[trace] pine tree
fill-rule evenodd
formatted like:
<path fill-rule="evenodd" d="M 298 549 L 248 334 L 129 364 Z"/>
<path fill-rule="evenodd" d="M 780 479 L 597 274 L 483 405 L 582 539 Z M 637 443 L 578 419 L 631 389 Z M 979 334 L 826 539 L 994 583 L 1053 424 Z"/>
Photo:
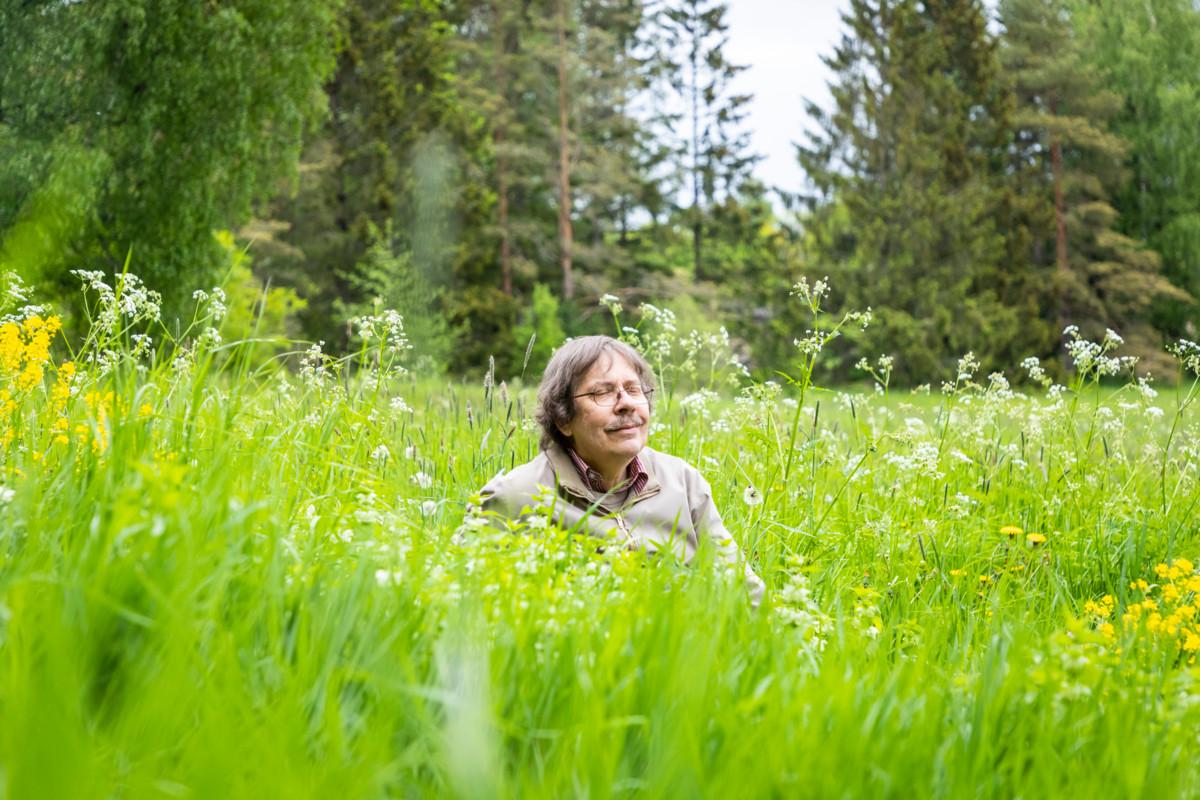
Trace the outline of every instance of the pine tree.
<path fill-rule="evenodd" d="M 1127 176 L 1112 192 L 1113 205 L 1119 212 L 1117 227 L 1122 233 L 1145 242 L 1163 256 L 1163 275 L 1194 297 L 1200 294 L 1200 136 L 1200 94 L 1196 87 L 1196 66 L 1200 59 L 1200 7 L 1190 0 L 1148 0 L 1142 3 L 1077 1 L 1071 3 L 1073 26 L 1082 41 L 1088 42 L 1081 55 L 1102 75 L 1105 87 L 1121 96 L 1121 104 L 1111 122 L 1112 129 L 1128 143 Z M 1200 323 L 1195 304 L 1158 302 L 1153 310 L 1154 319 L 1177 335 L 1187 333 L 1186 322 Z"/>
<path fill-rule="evenodd" d="M 997 225 L 1010 198 L 1002 178 L 1011 100 L 1000 79 L 994 38 L 987 32 L 985 12 L 976 0 L 853 0 L 843 18 L 847 31 L 827 63 L 834 73 L 832 111 L 807 104 L 820 128 L 798 152 L 814 191 L 807 195 L 813 268 L 834 272 L 850 306 L 874 308 L 877 322 L 868 333 L 867 348 L 897 356 L 896 378 L 923 382 L 943 373 L 963 352 L 972 351 L 993 367 L 1026 322 L 1006 292 L 1013 282 L 1006 274 L 1021 267 L 1008 262 L 1004 234 Z"/>
<path fill-rule="evenodd" d="M 1104 89 L 1100 72 L 1083 59 L 1083 48 L 1072 28 L 1065 0 L 1004 0 L 999 8 L 1005 31 L 1004 59 L 1013 80 L 1019 104 L 1015 122 L 1022 133 L 1020 160 L 1038 166 L 1027 192 L 1039 194 L 1052 206 L 1053 229 L 1041 231 L 1043 240 L 1053 240 L 1054 298 L 1058 328 L 1078 324 L 1084 337 L 1099 338 L 1111 327 L 1125 338 L 1130 352 L 1140 356 L 1146 369 L 1168 374 L 1172 371 L 1162 349 L 1161 337 L 1149 322 L 1153 304 L 1168 298 L 1187 303 L 1188 297 L 1161 276 L 1159 255 L 1116 229 L 1117 212 L 1109 202 L 1109 190 L 1123 181 L 1127 142 L 1109 131 L 1109 124 L 1120 109 L 1121 97 Z"/>
<path fill-rule="evenodd" d="M 728 40 L 727 5 L 723 0 L 677 0 L 663 8 L 664 42 L 679 66 L 673 72 L 671 83 L 685 108 L 687 139 L 680 150 L 686 156 L 683 168 L 690 197 L 687 219 L 692 232 L 692 267 L 695 280 L 713 279 L 717 271 L 704 254 L 705 214 L 714 204 L 735 193 L 757 159 L 749 150 L 749 134 L 743 127 L 750 95 L 733 93 L 732 82 L 746 67 L 731 63 L 725 56 L 725 46 Z"/>

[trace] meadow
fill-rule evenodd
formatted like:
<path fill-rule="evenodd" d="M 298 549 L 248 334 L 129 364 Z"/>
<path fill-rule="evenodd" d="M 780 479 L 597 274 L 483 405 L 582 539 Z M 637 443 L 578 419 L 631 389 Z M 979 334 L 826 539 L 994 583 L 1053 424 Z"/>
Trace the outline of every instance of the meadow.
<path fill-rule="evenodd" d="M 1009 377 L 981 375 L 972 357 L 916 392 L 889 389 L 890 360 L 880 353 L 861 364 L 873 387 L 840 392 L 812 382 L 832 339 L 867 319 L 821 311 L 825 285 L 798 285 L 795 300 L 813 310 L 813 330 L 798 332 L 791 380 L 755 384 L 735 365 L 727 336 L 676 331 L 669 312 L 648 306 L 631 327 L 613 305 L 616 328 L 646 351 L 661 375 L 651 445 L 694 462 L 711 482 L 725 522 L 769 588 L 762 608 L 752 609 L 739 582 L 706 559 L 688 566 L 588 541 L 536 518 L 505 530 L 467 507 L 479 486 L 536 453 L 532 382 L 435 380 L 421 373 L 395 313 L 357 319 L 358 352 L 334 359 L 315 344 L 276 358 L 264 341 L 223 342 L 224 294 L 199 291 L 193 326 L 170 335 L 158 321 L 157 297 L 132 277 L 82 273 L 90 321 L 82 341 L 66 342 L 53 309 L 40 308 L 9 278 L 0 333 L 0 782 L 7 797 L 1056 797 L 1188 797 L 1200 794 L 1200 654 L 1196 383 L 1200 348 L 1179 343 L 1180 384 L 1154 387 L 1119 357 L 1119 336 L 1091 343 L 1068 331 L 1074 378 L 1058 385 L 1034 361 L 1015 366 Z"/>

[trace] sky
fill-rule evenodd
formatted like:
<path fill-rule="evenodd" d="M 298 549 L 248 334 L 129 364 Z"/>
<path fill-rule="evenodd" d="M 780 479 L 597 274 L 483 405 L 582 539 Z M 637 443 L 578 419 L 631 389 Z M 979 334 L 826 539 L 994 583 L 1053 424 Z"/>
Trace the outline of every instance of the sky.
<path fill-rule="evenodd" d="M 831 53 L 841 34 L 840 11 L 848 6 L 847 0 L 728 0 L 729 41 L 726 47 L 727 57 L 734 63 L 747 65 L 748 69 L 740 75 L 736 91 L 753 93 L 747 125 L 753 133 L 753 148 L 765 158 L 757 165 L 756 176 L 768 186 L 795 192 L 802 187 L 803 174 L 795 158 L 793 143 L 802 141 L 806 123 L 802 99 L 808 98 L 828 107 L 830 95 L 826 86 L 831 74 L 819 58 Z"/>

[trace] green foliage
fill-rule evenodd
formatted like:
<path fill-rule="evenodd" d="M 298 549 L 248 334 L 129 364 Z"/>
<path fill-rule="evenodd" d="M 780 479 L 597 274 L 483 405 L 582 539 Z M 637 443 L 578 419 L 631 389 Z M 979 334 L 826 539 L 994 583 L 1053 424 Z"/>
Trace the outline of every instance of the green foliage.
<path fill-rule="evenodd" d="M 543 284 L 535 284 L 530 307 L 524 311 L 520 324 L 513 330 L 513 338 L 517 344 L 525 342 L 525 354 L 520 365 L 521 375 L 528 378 L 540 375 L 555 350 L 564 341 L 565 333 L 561 322 L 559 302 L 551 290 Z"/>
<path fill-rule="evenodd" d="M 988 364 L 997 364 L 1031 321 L 1018 316 L 1015 288 L 1029 285 L 1018 277 L 1026 265 L 1007 259 L 1006 236 L 1020 234 L 1002 214 L 1009 197 L 1002 170 L 1013 99 L 1001 80 L 995 37 L 988 32 L 983 7 L 974 0 L 950 0 L 935 3 L 854 1 L 846 17 L 847 31 L 828 64 L 834 70 L 834 108 L 828 113 L 808 104 L 820 127 L 799 155 L 816 191 L 808 197 L 811 270 L 838 275 L 836 283 L 847 288 L 847 307 L 878 309 L 878 322 L 866 334 L 867 351 L 897 356 L 896 374 L 901 381 L 919 382 L 943 371 L 952 355 L 974 350 Z"/>
<path fill-rule="evenodd" d="M 299 374 L 240 372 L 205 346 L 140 355 L 119 340 L 106 367 L 81 355 L 75 370 L 9 327 L 0 339 L 0 471 L 0 750 L 6 793 L 22 797 L 194 795 L 200 797 L 562 796 L 873 797 L 1193 797 L 1200 788 L 1200 650 L 1196 451 L 1200 444 L 1196 345 L 1180 350 L 1192 385 L 1170 398 L 1138 382 L 1102 392 L 1097 381 L 1111 342 L 1077 345 L 1081 379 L 1054 391 L 1014 392 L 1001 381 L 975 382 L 977 364 L 961 363 L 943 395 L 811 392 L 804 401 L 759 384 L 736 397 L 706 393 L 655 406 L 652 445 L 698 465 L 730 532 L 769 588 L 762 609 L 749 608 L 744 588 L 703 554 L 691 565 L 562 531 L 538 511 L 512 523 L 464 511 L 469 498 L 492 476 L 535 454 L 532 392 L 396 374 L 374 357 L 334 359 L 309 351 Z M 21 388 L 13 359 L 45 367 L 49 382 Z M 109 293 L 98 319 L 121 319 L 121 296 Z M 817 317 L 822 290 L 809 284 L 798 299 Z M 394 327 L 366 349 L 387 349 Z M 810 376 L 820 346 L 802 358 Z"/>
<path fill-rule="evenodd" d="M 1127 143 L 1108 129 L 1121 106 L 1121 96 L 1104 88 L 1099 68 L 1085 60 L 1083 38 L 1071 28 L 1065 0 L 1006 0 L 1001 5 L 1001 19 L 1005 26 L 1005 60 L 1010 70 L 1019 103 L 1016 119 L 1020 160 L 1040 164 L 1040 173 L 1029 173 L 1023 191 L 1049 205 L 1053 212 L 1042 217 L 1057 224 L 1034 231 L 1035 248 L 1054 255 L 1052 285 L 1059 328 L 1076 322 L 1087 336 L 1099 338 L 1107 327 L 1118 330 L 1149 372 L 1164 377 L 1173 374 L 1173 366 L 1163 351 L 1163 336 L 1151 326 L 1151 307 L 1165 302 L 1188 305 L 1192 300 L 1160 275 L 1160 256 L 1140 242 L 1116 231 L 1118 212 L 1109 202 L 1110 192 L 1124 181 Z"/>
<path fill-rule="evenodd" d="M 233 235 L 228 232 L 222 232 L 216 237 L 228 259 L 228 267 L 223 282 L 227 310 L 221 325 L 221 335 L 228 340 L 255 342 L 247 346 L 248 351 L 247 360 L 253 362 L 267 353 L 279 354 L 292 348 L 291 342 L 300 334 L 297 314 L 305 308 L 306 304 L 291 287 L 275 287 L 263 284 L 252 272 L 250 254 L 236 246 Z M 265 349 L 257 345 L 258 339 L 273 343 Z"/>
<path fill-rule="evenodd" d="M 1145 242 L 1163 256 L 1162 274 L 1194 298 L 1200 294 L 1200 142 L 1192 133 L 1200 127 L 1200 87 L 1196 79 L 1196 66 L 1200 59 L 1200 10 L 1190 0 L 1154 0 L 1142 3 L 1071 3 L 1072 19 L 1083 45 L 1080 55 L 1102 75 L 1105 88 L 1121 96 L 1121 104 L 1112 120 L 1112 129 L 1128 143 L 1127 178 L 1112 189 L 1113 202 L 1120 214 L 1115 226 L 1123 233 Z M 1193 304 L 1158 300 L 1155 304 L 1161 327 L 1178 333 L 1188 321 L 1197 322 L 1197 309 Z"/>
<path fill-rule="evenodd" d="M 131 248 L 153 283 L 167 288 L 170 306 L 178 309 L 192 287 L 213 280 L 222 258 L 211 232 L 248 219 L 252 203 L 276 191 L 279 179 L 293 173 L 303 133 L 326 109 L 319 88 L 331 69 L 336 0 L 238 0 L 213 8 L 187 0 L 123 0 L 102 3 L 6 2 L 0 8 L 0 122 L 4 150 L 19 149 L 30 156 L 4 160 L 0 184 L 17 191 L 0 204 L 0 231 L 16 224 L 42 229 L 41 251 L 31 255 L 27 232 L 9 233 L 8 259 L 33 257 L 33 267 L 86 266 L 118 271 Z M 73 203 L 64 204 L 60 223 L 47 218 L 47 207 L 69 185 Z"/>
<path fill-rule="evenodd" d="M 378 312 L 382 309 L 393 309 L 403 316 L 405 333 L 413 348 L 411 361 L 424 372 L 438 374 L 445 370 L 454 348 L 454 335 L 441 308 L 442 292 L 429 284 L 421 273 L 414 268 L 412 253 L 396 253 L 390 233 L 371 229 L 373 241 L 363 259 L 346 278 L 355 295 L 366 299 L 357 303 L 337 303 L 337 312 L 342 320 Z"/>

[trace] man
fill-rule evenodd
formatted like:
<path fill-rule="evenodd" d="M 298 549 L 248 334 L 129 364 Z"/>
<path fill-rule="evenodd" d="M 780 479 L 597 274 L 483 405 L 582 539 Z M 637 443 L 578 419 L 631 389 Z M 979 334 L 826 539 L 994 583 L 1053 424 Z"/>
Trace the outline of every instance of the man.
<path fill-rule="evenodd" d="M 631 346 L 607 336 L 588 336 L 565 343 L 550 360 L 539 387 L 537 419 L 541 427 L 541 453 L 531 461 L 493 479 L 480 493 L 485 508 L 511 518 L 539 504 L 534 498 L 548 489 L 555 491 L 554 512 L 557 523 L 565 528 L 578 527 L 600 538 L 615 534 L 631 546 L 650 552 L 671 551 L 688 563 L 704 545 L 716 547 L 716 560 L 742 569 L 753 606 L 759 606 L 765 585 L 742 559 L 737 546 L 724 526 L 714 504 L 709 485 L 694 467 L 678 458 L 646 447 L 652 407 L 653 373 L 644 358 Z"/>

